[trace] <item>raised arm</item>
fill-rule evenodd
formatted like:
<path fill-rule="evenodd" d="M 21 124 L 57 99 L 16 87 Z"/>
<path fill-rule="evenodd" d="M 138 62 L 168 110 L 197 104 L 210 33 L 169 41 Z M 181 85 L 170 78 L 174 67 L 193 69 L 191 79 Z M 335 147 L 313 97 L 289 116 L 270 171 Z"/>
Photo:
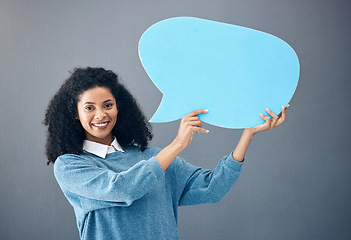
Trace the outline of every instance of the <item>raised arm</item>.
<path fill-rule="evenodd" d="M 277 115 L 275 114 L 267 108 L 266 110 L 267 112 L 271 117 L 267 116 L 265 116 L 261 113 L 260 115 L 262 119 L 266 121 L 266 122 L 260 125 L 254 127 L 248 128 L 245 129 L 234 151 L 233 152 L 232 157 L 237 161 L 243 161 L 245 155 L 248 147 L 255 134 L 259 132 L 272 129 L 276 127 L 284 122 L 286 118 L 286 110 L 289 106 L 289 103 L 286 107 L 282 106 L 281 109 L 281 113 Z"/>
<path fill-rule="evenodd" d="M 207 110 L 197 110 L 188 114 L 182 118 L 178 132 L 177 136 L 172 143 L 167 146 L 156 155 L 156 158 L 159 162 L 164 172 L 168 167 L 174 160 L 190 143 L 195 132 L 200 133 L 198 132 L 208 133 L 208 130 L 202 128 L 202 124 L 197 115 L 208 112 Z"/>

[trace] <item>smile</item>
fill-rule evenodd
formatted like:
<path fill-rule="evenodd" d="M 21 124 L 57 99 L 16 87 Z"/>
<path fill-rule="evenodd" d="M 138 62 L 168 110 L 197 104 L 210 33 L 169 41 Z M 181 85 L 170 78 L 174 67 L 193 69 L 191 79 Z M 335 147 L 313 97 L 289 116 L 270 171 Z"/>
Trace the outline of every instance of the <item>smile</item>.
<path fill-rule="evenodd" d="M 103 123 L 93 123 L 92 125 L 96 127 L 101 128 L 105 127 L 109 122 L 105 122 Z"/>

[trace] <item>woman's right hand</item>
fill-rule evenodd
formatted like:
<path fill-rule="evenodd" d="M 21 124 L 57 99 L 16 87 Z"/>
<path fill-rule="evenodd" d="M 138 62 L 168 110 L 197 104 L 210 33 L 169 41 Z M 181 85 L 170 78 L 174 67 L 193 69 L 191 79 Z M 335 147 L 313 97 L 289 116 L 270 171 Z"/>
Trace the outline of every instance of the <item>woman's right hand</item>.
<path fill-rule="evenodd" d="M 174 160 L 190 143 L 192 139 L 194 132 L 201 132 L 208 133 L 208 130 L 202 128 L 202 124 L 197 115 L 208 112 L 208 110 L 196 110 L 184 116 L 181 120 L 180 126 L 176 137 L 173 142 L 160 151 L 155 157 L 159 162 L 164 172 L 168 167 Z"/>
<path fill-rule="evenodd" d="M 206 113 L 209 111 L 204 109 L 203 109 L 201 110 L 196 110 L 184 116 L 181 120 L 181 122 L 179 128 L 178 133 L 174 141 L 174 142 L 180 146 L 183 151 L 190 143 L 191 143 L 193 135 L 195 132 L 199 133 L 201 132 L 206 133 L 210 132 L 207 130 L 202 128 L 202 124 L 198 116 L 200 114 Z"/>

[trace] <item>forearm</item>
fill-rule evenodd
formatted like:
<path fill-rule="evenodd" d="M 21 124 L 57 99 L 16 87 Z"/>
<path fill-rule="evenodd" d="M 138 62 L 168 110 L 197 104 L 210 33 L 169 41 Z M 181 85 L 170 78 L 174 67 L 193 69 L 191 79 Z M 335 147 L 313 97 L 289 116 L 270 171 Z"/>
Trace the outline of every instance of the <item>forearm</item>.
<path fill-rule="evenodd" d="M 232 155 L 233 159 L 239 162 L 242 162 L 244 158 L 249 145 L 254 135 L 250 129 L 245 129 Z"/>
<path fill-rule="evenodd" d="M 168 167 L 175 159 L 190 143 L 195 132 L 200 133 L 198 132 L 208 133 L 208 130 L 202 128 L 202 124 L 197 115 L 208 112 L 208 110 L 196 110 L 184 116 L 181 121 L 177 136 L 172 143 L 159 152 L 155 157 L 159 162 L 164 172 Z"/>
<path fill-rule="evenodd" d="M 172 143 L 167 146 L 162 150 L 155 156 L 156 158 L 159 162 L 164 172 L 168 167 L 175 159 L 181 152 L 184 148 L 183 146 L 176 141 L 173 141 Z"/>

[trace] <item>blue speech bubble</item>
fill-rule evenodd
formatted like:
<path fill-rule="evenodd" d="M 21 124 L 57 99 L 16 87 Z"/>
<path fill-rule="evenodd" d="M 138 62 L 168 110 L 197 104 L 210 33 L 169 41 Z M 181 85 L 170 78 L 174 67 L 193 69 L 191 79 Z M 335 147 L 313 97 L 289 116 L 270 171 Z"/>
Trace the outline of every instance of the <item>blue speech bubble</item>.
<path fill-rule="evenodd" d="M 175 17 L 158 22 L 147 29 L 143 34 L 139 42 L 139 55 L 143 66 L 150 78 L 163 95 L 160 105 L 150 122 L 167 122 L 176 120 L 197 109 L 209 109 L 208 113 L 199 115 L 201 120 L 210 124 L 227 128 L 245 128 L 258 125 L 264 122 L 258 114 L 262 113 L 267 116 L 265 109 L 268 107 L 276 114 L 280 113 L 282 105 L 286 106 L 292 98 L 298 83 L 300 68 L 298 58 L 292 47 L 282 40 L 270 34 L 244 27 L 192 17 Z"/>

